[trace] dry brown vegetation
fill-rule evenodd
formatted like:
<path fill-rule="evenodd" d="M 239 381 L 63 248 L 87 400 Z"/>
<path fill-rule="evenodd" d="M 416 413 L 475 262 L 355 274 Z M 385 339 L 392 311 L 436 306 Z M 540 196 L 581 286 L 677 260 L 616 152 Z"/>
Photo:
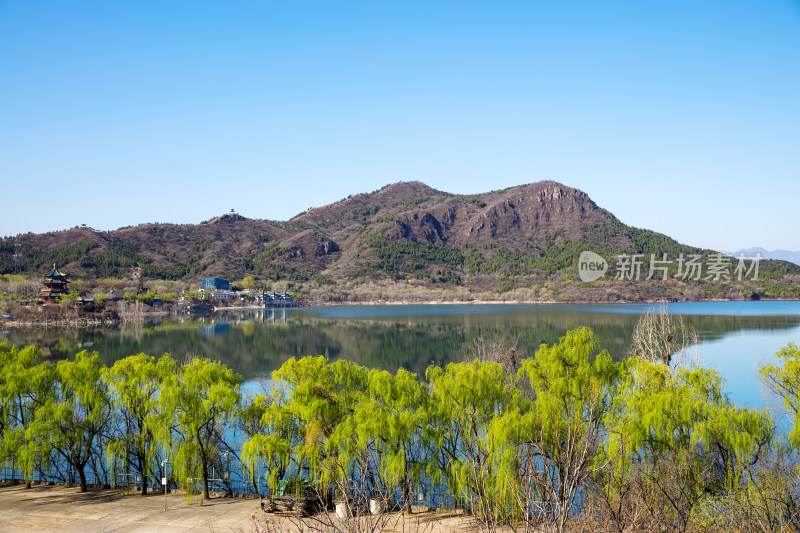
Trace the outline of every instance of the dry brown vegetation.
<path fill-rule="evenodd" d="M 66 231 L 20 235 L 23 273 L 33 279 L 54 262 L 75 278 L 117 278 L 133 280 L 177 280 L 197 282 L 200 277 L 218 276 L 235 281 L 253 275 L 259 287 L 282 281 L 293 290 L 323 301 L 333 293 L 338 301 L 404 301 L 408 292 L 408 301 L 469 300 L 591 302 L 787 298 L 799 296 L 800 267 L 781 261 L 762 261 L 760 282 L 729 280 L 686 282 L 676 279 L 644 281 L 651 255 L 707 254 L 711 251 L 683 245 L 661 234 L 626 226 L 580 191 L 550 180 L 502 190 L 472 195 L 455 195 L 436 190 L 420 182 L 399 182 L 368 194 L 360 194 L 304 212 L 286 222 L 252 219 L 229 213 L 199 224 L 143 224 L 104 233 L 77 227 Z M 643 254 L 643 277 L 639 282 L 613 280 L 611 274 L 603 281 L 587 285 L 578 281 L 576 260 L 583 249 L 611 256 L 618 253 Z M 0 273 L 14 272 L 14 238 L 0 239 Z M 371 284 L 383 284 L 388 288 L 378 295 L 369 294 Z"/>

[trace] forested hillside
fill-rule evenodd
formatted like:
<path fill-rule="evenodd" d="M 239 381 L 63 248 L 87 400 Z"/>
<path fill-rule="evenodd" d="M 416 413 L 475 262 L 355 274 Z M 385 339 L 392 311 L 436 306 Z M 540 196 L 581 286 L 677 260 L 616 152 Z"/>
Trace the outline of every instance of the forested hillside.
<path fill-rule="evenodd" d="M 584 192 L 555 182 L 546 181 L 474 195 L 455 195 L 436 190 L 420 182 L 401 182 L 304 212 L 287 221 L 250 219 L 230 213 L 198 224 L 143 224 L 103 233 L 81 226 L 65 231 L 7 237 L 0 242 L 0 274 L 13 273 L 15 244 L 19 244 L 21 273 L 36 277 L 55 263 L 74 278 L 197 281 L 200 277 L 215 276 L 237 280 L 249 275 L 262 284 L 279 282 L 310 294 L 340 293 L 357 287 L 378 286 L 402 298 L 431 291 L 446 292 L 457 299 L 506 294 L 528 300 L 605 300 L 798 297 L 799 266 L 781 261 L 761 261 L 757 283 L 736 279 L 735 275 L 712 280 L 682 280 L 676 258 L 697 253 L 705 263 L 715 252 L 681 244 L 662 234 L 625 225 L 612 214 L 596 205 Z M 596 283 L 586 284 L 579 280 L 577 260 L 583 250 L 593 251 L 609 261 L 612 271 Z M 641 279 L 635 287 L 632 279 L 614 280 L 614 260 L 621 255 L 641 254 Z M 649 273 L 651 254 L 658 260 L 669 258 L 669 279 L 643 280 Z"/>

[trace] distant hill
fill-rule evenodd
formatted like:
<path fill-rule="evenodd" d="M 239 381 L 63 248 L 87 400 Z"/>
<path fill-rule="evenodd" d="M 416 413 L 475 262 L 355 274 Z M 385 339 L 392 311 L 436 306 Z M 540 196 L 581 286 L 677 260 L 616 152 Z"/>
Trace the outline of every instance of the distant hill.
<path fill-rule="evenodd" d="M 199 224 L 144 224 L 103 233 L 77 227 L 66 231 L 20 235 L 23 272 L 37 275 L 54 263 L 74 277 L 99 278 L 129 278 L 197 281 L 200 277 L 216 276 L 234 280 L 250 275 L 263 282 L 281 282 L 310 293 L 343 293 L 355 286 L 373 285 L 419 287 L 435 291 L 450 290 L 467 299 L 527 290 L 523 299 L 590 300 L 690 299 L 704 297 L 757 297 L 758 286 L 709 286 L 698 291 L 679 282 L 654 282 L 632 286 L 607 280 L 589 287 L 577 279 L 577 258 L 583 250 L 594 251 L 611 260 L 615 254 L 644 254 L 646 269 L 651 255 L 708 254 L 713 252 L 681 244 L 662 234 L 625 225 L 611 213 L 595 204 L 585 192 L 553 181 L 545 181 L 473 195 L 457 195 L 439 191 L 417 181 L 394 183 L 371 193 L 353 195 L 332 204 L 308 210 L 287 221 L 249 219 L 229 213 Z M 800 267 L 786 262 L 764 261 L 761 276 L 772 280 L 800 274 Z M 14 239 L 0 240 L 0 273 L 13 272 Z M 766 297 L 786 295 L 785 291 L 771 294 L 764 289 L 759 295 Z"/>
<path fill-rule="evenodd" d="M 800 251 L 775 250 L 771 251 L 758 247 L 757 247 L 734 251 L 729 254 L 732 256 L 737 258 L 740 254 L 746 257 L 753 257 L 757 254 L 766 259 L 770 259 L 786 261 L 793 263 L 800 266 Z"/>

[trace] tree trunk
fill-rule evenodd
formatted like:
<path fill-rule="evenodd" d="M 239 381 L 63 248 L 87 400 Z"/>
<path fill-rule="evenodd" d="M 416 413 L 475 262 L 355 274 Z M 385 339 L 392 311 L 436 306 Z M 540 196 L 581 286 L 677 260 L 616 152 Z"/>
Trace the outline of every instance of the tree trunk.
<path fill-rule="evenodd" d="M 403 513 L 408 514 L 412 514 L 411 503 L 411 488 L 407 482 L 403 481 L 403 498 L 404 502 L 403 509 Z"/>
<path fill-rule="evenodd" d="M 80 482 L 80 493 L 87 492 L 88 488 L 86 479 L 85 470 L 85 466 L 77 466 L 76 469 L 78 473 Z"/>
<path fill-rule="evenodd" d="M 146 497 L 148 488 L 149 466 L 147 459 L 144 455 L 139 455 L 138 459 L 140 467 L 140 471 L 142 476 L 142 491 L 141 495 Z"/>
<path fill-rule="evenodd" d="M 208 466 L 206 461 L 203 461 L 202 481 L 203 483 L 203 495 L 206 500 L 210 498 L 209 492 L 208 479 L 209 478 L 208 471 Z"/>

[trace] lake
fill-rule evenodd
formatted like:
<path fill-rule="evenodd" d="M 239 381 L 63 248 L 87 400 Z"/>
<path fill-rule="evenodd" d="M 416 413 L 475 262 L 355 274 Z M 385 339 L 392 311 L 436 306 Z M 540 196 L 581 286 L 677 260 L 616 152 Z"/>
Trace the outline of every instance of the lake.
<path fill-rule="evenodd" d="M 244 376 L 251 386 L 259 376 L 266 376 L 291 356 L 324 355 L 332 359 L 344 358 L 365 366 L 393 371 L 401 367 L 422 375 L 430 363 L 444 364 L 465 359 L 479 338 L 513 340 L 521 356 L 532 355 L 541 342 L 551 344 L 571 328 L 591 326 L 599 343 L 618 359 L 627 354 L 633 329 L 641 314 L 654 306 L 641 304 L 566 305 L 537 304 L 531 305 L 421 305 L 347 306 L 238 311 L 166 319 L 143 324 L 85 330 L 55 329 L 17 329 L 4 332 L 0 337 L 16 345 L 37 344 L 48 358 L 70 357 L 80 350 L 98 351 L 105 364 L 110 365 L 119 358 L 142 352 L 157 356 L 166 352 L 179 359 L 198 355 L 220 360 Z M 800 302 L 765 301 L 757 302 L 706 302 L 665 304 L 669 313 L 682 315 L 703 339 L 698 349 L 702 364 L 716 369 L 728 380 L 727 392 L 739 405 L 765 406 L 757 376 L 757 366 L 771 360 L 775 352 L 790 342 L 800 342 Z"/>

